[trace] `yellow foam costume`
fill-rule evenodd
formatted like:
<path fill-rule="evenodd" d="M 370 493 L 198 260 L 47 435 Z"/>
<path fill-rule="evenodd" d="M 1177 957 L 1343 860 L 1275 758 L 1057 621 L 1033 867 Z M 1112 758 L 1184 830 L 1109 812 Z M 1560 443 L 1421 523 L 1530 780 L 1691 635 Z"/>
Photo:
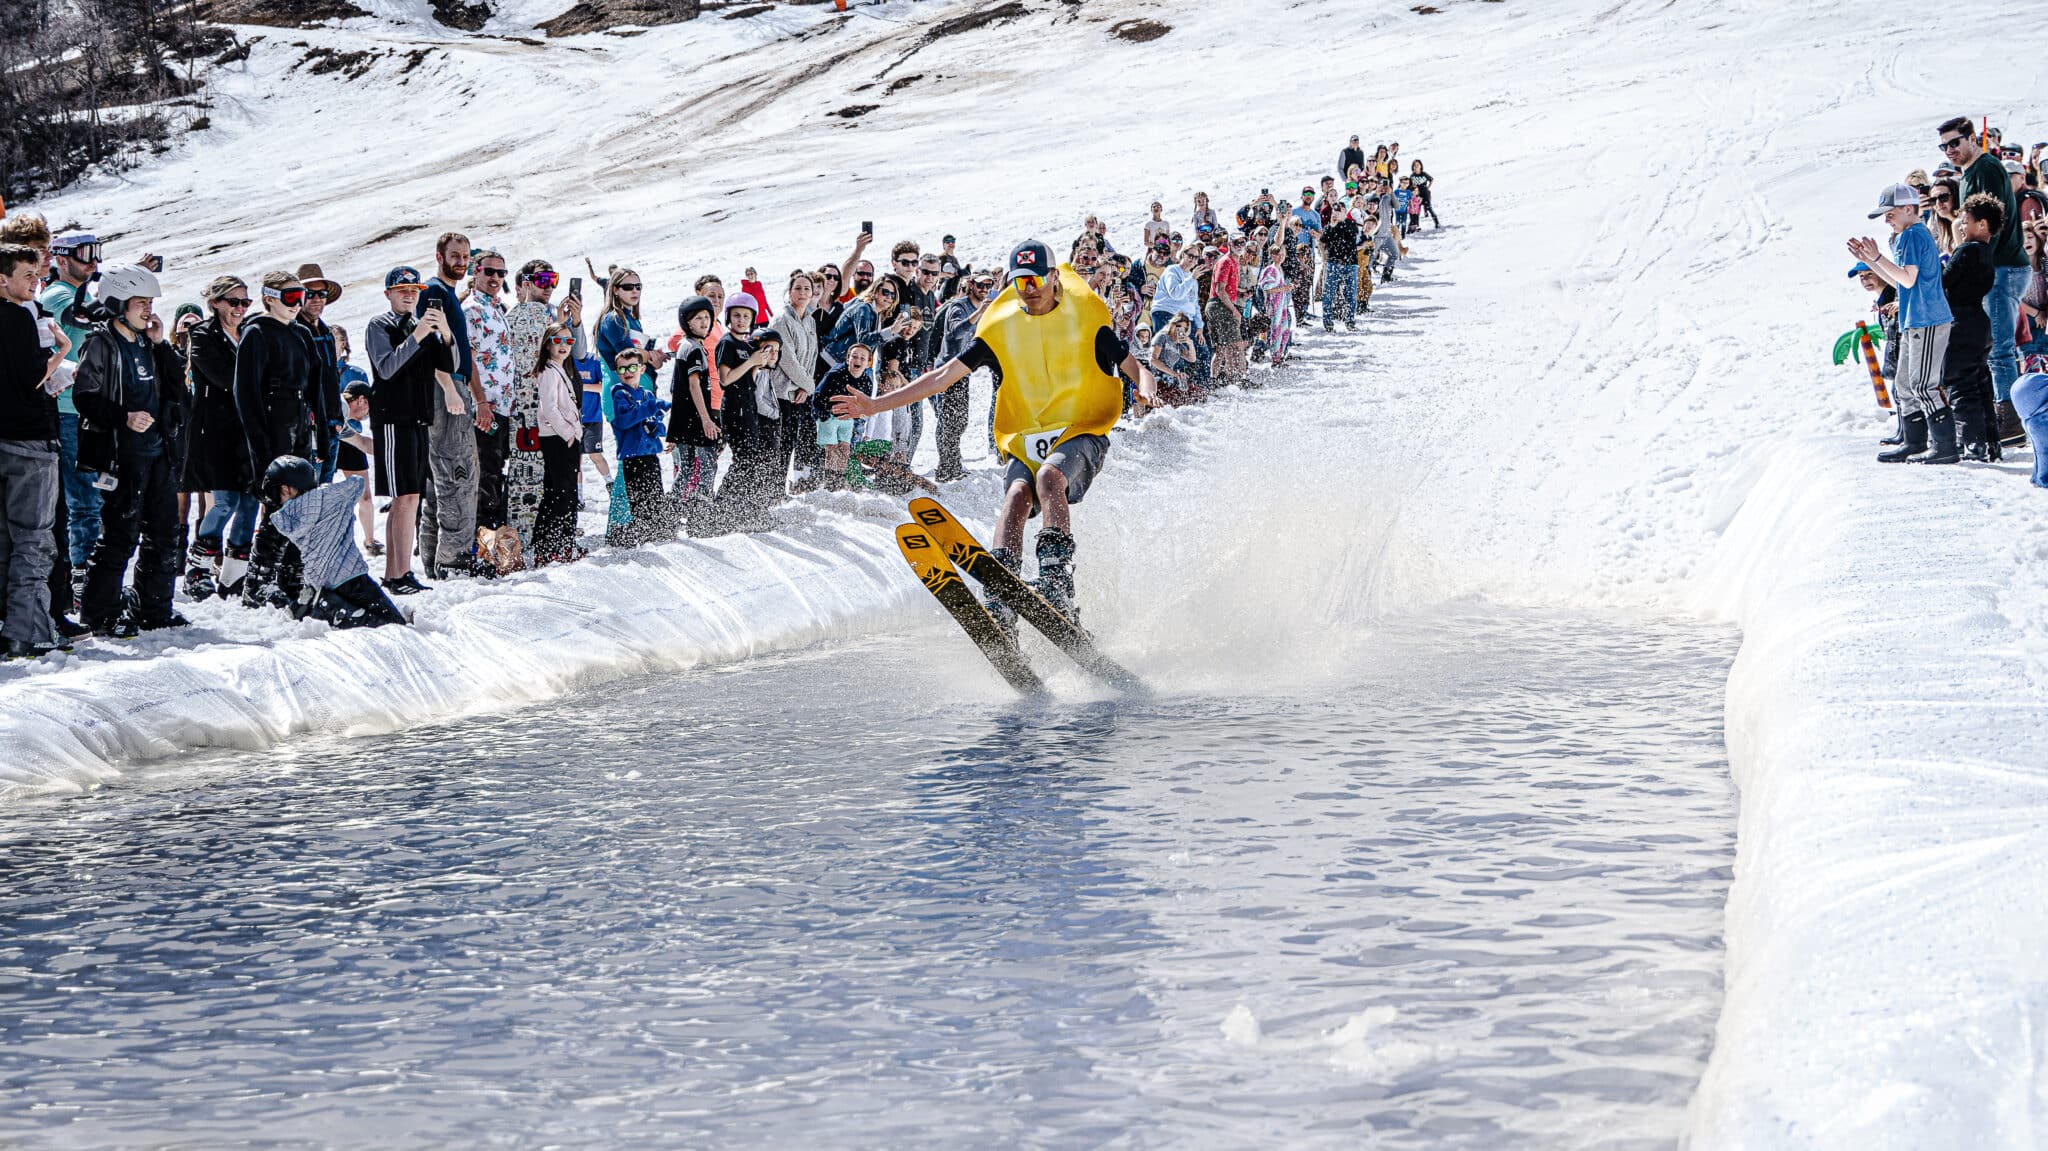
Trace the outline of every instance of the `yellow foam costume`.
<path fill-rule="evenodd" d="M 1124 385 L 1118 376 L 1103 372 L 1095 358 L 1097 330 L 1113 325 L 1109 306 L 1089 288 L 1085 278 L 1067 263 L 1058 266 L 1062 295 L 1059 305 L 1043 316 L 1029 315 L 1013 286 L 1006 286 L 976 326 L 976 336 L 991 348 L 1003 370 L 993 412 L 998 451 L 1023 462 L 1034 472 L 1058 444 L 1078 434 L 1107 434 L 1123 413 Z"/>

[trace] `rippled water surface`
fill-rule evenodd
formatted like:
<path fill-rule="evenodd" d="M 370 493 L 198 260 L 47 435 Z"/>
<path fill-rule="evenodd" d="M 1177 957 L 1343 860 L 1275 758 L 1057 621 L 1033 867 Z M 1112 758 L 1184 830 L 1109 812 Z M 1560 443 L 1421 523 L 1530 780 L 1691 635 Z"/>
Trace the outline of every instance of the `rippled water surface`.
<path fill-rule="evenodd" d="M 949 702 L 969 664 L 930 658 L 946 631 L 826 648 L 727 670 L 615 683 L 545 707 L 409 733 L 170 764 L 95 796 L 0 813 L 0 1142 L 56 1146 L 1071 1147 L 1670 1147 L 1710 1044 L 1720 982 L 1720 914 L 1733 847 L 1733 797 L 1721 757 L 1721 689 L 1735 637 L 1690 626 L 1507 613 L 1471 606 L 1386 627 L 1365 665 L 1318 690 L 1050 705 Z"/>

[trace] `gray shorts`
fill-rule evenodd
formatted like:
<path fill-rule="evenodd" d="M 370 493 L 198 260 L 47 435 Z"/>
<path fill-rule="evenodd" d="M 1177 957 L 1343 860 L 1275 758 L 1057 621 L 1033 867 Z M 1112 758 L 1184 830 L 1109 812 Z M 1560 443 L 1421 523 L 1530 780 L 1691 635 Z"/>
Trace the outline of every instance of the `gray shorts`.
<path fill-rule="evenodd" d="M 1097 434 L 1079 434 L 1058 445 L 1045 459 L 1044 466 L 1054 467 L 1067 478 L 1067 499 L 1070 504 L 1080 503 L 1103 467 L 1109 448 L 1108 437 Z M 1005 489 L 1018 482 L 1024 483 L 1031 494 L 1033 516 L 1039 511 L 1033 471 L 1021 460 L 1010 456 L 1005 476 Z"/>
<path fill-rule="evenodd" d="M 603 424 L 599 422 L 582 424 L 581 448 L 584 455 L 600 455 L 603 451 Z"/>

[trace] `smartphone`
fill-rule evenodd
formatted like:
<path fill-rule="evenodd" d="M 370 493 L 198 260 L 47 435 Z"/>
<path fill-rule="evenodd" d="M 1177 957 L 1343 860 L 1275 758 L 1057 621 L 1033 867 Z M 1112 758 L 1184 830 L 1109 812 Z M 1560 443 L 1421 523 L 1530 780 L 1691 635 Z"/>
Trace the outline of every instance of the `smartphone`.
<path fill-rule="evenodd" d="M 872 235 L 874 230 L 872 221 L 861 221 L 861 234 L 866 235 Z"/>
<path fill-rule="evenodd" d="M 426 311 L 438 312 L 442 311 L 442 303 L 436 298 L 428 298 L 423 305 L 423 310 Z"/>
<path fill-rule="evenodd" d="M 569 281 L 568 294 L 571 297 L 580 299 L 582 295 L 582 277 L 571 277 Z"/>

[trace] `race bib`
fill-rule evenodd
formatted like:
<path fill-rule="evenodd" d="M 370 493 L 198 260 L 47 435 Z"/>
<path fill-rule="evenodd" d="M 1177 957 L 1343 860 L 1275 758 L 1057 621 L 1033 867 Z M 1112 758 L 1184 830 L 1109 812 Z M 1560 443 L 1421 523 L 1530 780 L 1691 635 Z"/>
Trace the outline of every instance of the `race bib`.
<path fill-rule="evenodd" d="M 1027 461 L 1034 469 L 1043 465 L 1046 457 L 1052 453 L 1066 433 L 1067 428 L 1055 428 L 1025 434 L 1021 440 L 1021 449 Z"/>

